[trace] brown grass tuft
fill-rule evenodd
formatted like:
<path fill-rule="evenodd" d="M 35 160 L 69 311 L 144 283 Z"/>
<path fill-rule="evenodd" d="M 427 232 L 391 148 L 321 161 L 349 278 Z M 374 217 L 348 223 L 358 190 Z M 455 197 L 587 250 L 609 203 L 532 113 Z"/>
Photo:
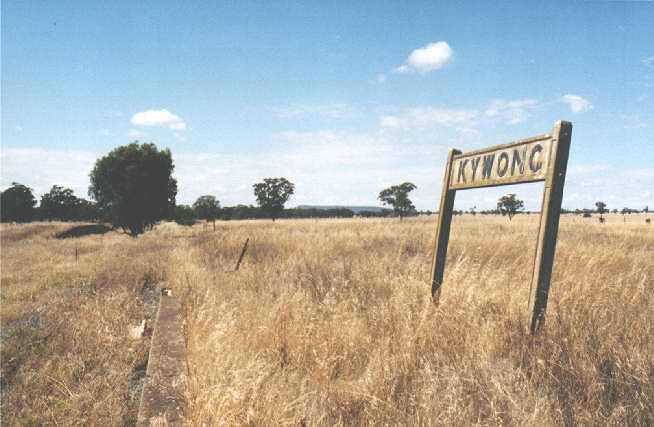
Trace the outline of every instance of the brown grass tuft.
<path fill-rule="evenodd" d="M 652 425 L 654 421 L 654 318 L 654 264 L 651 260 L 654 246 L 654 233 L 644 224 L 593 224 L 569 217 L 563 218 L 547 323 L 544 332 L 534 339 L 523 331 L 536 234 L 536 216 L 519 216 L 509 223 L 504 218 L 456 217 L 440 307 L 432 306 L 428 285 L 434 219 L 312 221 L 246 222 L 222 224 L 218 232 L 201 234 L 173 252 L 173 262 L 180 267 L 171 273 L 170 282 L 186 293 L 187 325 L 191 378 L 191 420 L 194 425 L 585 425 Z M 247 236 L 252 244 L 239 273 L 229 273 Z"/>
<path fill-rule="evenodd" d="M 346 220 L 238 221 L 220 223 L 217 230 L 163 224 L 135 240 L 117 232 L 56 240 L 71 224 L 2 225 L 2 417 L 6 425 L 51 424 L 133 425 L 138 398 L 135 380 L 143 372 L 149 339 L 130 339 L 130 330 L 144 319 L 144 289 L 162 280 L 183 298 L 189 362 L 190 425 L 654 425 L 654 262 L 654 229 L 637 216 L 627 224 L 611 216 L 606 224 L 565 216 L 562 221 L 547 322 L 538 338 L 525 334 L 525 313 L 536 235 L 536 215 L 515 218 L 455 217 L 440 307 L 432 306 L 428 282 L 435 218 Z M 238 272 L 232 272 L 244 241 L 250 237 L 250 247 Z"/>

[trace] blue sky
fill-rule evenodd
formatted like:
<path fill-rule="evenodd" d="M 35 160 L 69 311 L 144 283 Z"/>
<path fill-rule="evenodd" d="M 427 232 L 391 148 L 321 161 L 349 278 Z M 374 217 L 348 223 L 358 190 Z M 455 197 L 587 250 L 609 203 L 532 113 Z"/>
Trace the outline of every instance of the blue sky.
<path fill-rule="evenodd" d="M 201 194 L 214 194 L 226 205 L 255 202 L 250 185 L 266 176 L 285 176 L 296 183 L 296 194 L 289 204 L 378 204 L 375 197 L 383 187 L 409 180 L 419 185 L 412 198 L 419 209 L 433 209 L 438 203 L 444 161 L 449 147 L 470 150 L 550 131 L 556 119 L 570 120 L 574 126 L 564 207 L 591 207 L 596 200 L 605 200 L 610 208 L 654 206 L 654 4 L 647 2 L 504 3 L 486 2 L 332 2 L 167 2 L 157 1 L 31 2 L 2 1 L 2 139 L 0 183 L 3 189 L 15 180 L 33 187 L 39 196 L 54 184 L 66 185 L 85 196 L 93 160 L 118 146 L 136 139 L 172 149 L 179 186 L 178 203 L 189 203 Z M 517 192 L 532 210 L 538 206 L 542 184 L 458 192 L 456 208 L 492 207 L 499 194 Z"/>

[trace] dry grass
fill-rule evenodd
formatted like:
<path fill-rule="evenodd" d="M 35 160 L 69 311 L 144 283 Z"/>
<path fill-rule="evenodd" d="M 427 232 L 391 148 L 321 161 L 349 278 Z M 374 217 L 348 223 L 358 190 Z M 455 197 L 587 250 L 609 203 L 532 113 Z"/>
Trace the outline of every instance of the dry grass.
<path fill-rule="evenodd" d="M 217 233 L 201 233 L 179 246 L 171 256 L 177 267 L 168 280 L 186 296 L 188 345 L 191 373 L 191 422 L 199 425 L 654 425 L 654 262 L 654 229 L 635 217 L 626 225 L 616 218 L 603 225 L 567 216 L 562 222 L 548 321 L 542 334 L 534 339 L 524 333 L 524 319 L 536 232 L 536 216 L 520 216 L 509 224 L 504 218 L 456 217 L 440 308 L 433 307 L 427 285 L 434 219 L 372 220 L 245 222 L 223 224 Z M 245 237 L 251 237 L 251 247 L 240 272 L 230 273 Z"/>
<path fill-rule="evenodd" d="M 130 393 L 130 380 L 144 366 L 148 339 L 130 340 L 128 330 L 143 318 L 143 284 L 165 280 L 184 300 L 190 372 L 190 423 L 197 425 L 654 425 L 654 410 L 654 227 L 633 215 L 627 224 L 612 216 L 606 225 L 567 216 L 562 222 L 548 317 L 543 333 L 534 339 L 524 333 L 524 316 L 536 234 L 536 216 L 522 216 L 509 223 L 504 218 L 455 217 L 440 307 L 432 306 L 428 284 L 434 218 L 399 220 L 244 221 L 220 223 L 215 233 L 198 225 L 189 229 L 166 223 L 136 240 L 118 233 L 59 240 L 53 236 L 71 226 L 67 224 L 2 225 L 2 417 L 5 425 L 72 424 L 119 425 L 133 423 L 138 399 Z M 247 236 L 251 244 L 239 272 L 231 272 Z M 75 263 L 75 247 L 79 247 L 80 259 Z"/>
<path fill-rule="evenodd" d="M 56 239 L 55 235 L 77 224 L 36 223 L 25 225 L 2 225 L 1 288 L 2 360 L 2 420 L 4 425 L 116 425 L 133 424 L 140 395 L 128 387 L 130 380 L 143 369 L 147 356 L 147 339 L 130 340 L 129 329 L 144 317 L 142 290 L 145 284 L 160 281 L 165 271 L 170 242 L 163 241 L 154 235 L 133 239 L 116 232 L 73 239 Z M 74 258 L 78 247 L 79 262 Z"/>

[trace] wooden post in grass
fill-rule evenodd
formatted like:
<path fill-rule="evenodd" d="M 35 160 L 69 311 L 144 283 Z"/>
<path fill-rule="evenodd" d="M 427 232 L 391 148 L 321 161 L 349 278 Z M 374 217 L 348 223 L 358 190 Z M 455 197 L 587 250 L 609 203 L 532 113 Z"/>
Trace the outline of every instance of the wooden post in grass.
<path fill-rule="evenodd" d="M 510 143 L 464 153 L 454 149 L 450 150 L 445 168 L 434 247 L 431 280 L 431 290 L 434 303 L 438 303 L 442 286 L 455 194 L 458 190 L 545 181 L 536 252 L 528 302 L 531 318 L 529 329 L 532 334 L 537 332 L 544 320 L 548 297 L 557 238 L 561 205 L 571 138 L 572 124 L 564 121 L 558 121 L 550 133 L 520 140 Z"/>
<path fill-rule="evenodd" d="M 432 301 L 438 305 L 440 294 L 440 289 L 442 284 L 448 245 L 455 195 L 456 191 L 450 189 L 450 181 L 453 158 L 462 152 L 455 149 L 450 149 L 444 174 L 436 233 L 436 238 L 432 264 L 431 287 Z"/>
<path fill-rule="evenodd" d="M 247 238 L 245 242 L 241 252 L 234 271 L 238 271 L 239 268 L 244 256 L 248 246 L 249 240 L 249 238 Z"/>
<path fill-rule="evenodd" d="M 552 134 L 552 146 L 550 150 L 550 156 L 543 194 L 538 240 L 533 274 L 530 288 L 529 305 L 529 310 L 532 314 L 530 325 L 530 330 L 532 334 L 538 331 L 543 322 L 547 305 L 557 239 L 561 206 L 571 139 L 572 123 L 560 121 L 555 124 Z"/>

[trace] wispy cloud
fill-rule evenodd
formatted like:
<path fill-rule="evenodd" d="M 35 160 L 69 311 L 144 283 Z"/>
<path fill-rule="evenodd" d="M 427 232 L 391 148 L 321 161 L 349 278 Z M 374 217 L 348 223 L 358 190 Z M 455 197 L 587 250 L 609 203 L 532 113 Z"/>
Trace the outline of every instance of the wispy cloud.
<path fill-rule="evenodd" d="M 141 126 L 162 127 L 177 131 L 182 131 L 186 129 L 186 123 L 178 116 L 165 109 L 159 110 L 150 110 L 139 112 L 133 115 L 130 121 L 133 126 Z"/>
<path fill-rule="evenodd" d="M 430 43 L 423 47 L 413 50 L 407 59 L 405 63 L 392 70 L 397 73 L 414 73 L 425 74 L 432 71 L 440 69 L 448 63 L 452 61 L 454 53 L 448 43 L 444 41 L 438 41 L 440 42 Z"/>
<path fill-rule="evenodd" d="M 495 124 L 499 123 L 511 125 L 523 122 L 532 115 L 535 110 L 541 107 L 541 103 L 534 99 L 512 100 L 497 99 L 492 101 L 484 107 L 479 109 L 456 109 L 444 107 L 434 107 L 430 106 L 405 108 L 396 113 L 383 115 L 379 118 L 379 126 L 383 129 L 415 130 L 436 127 L 448 127 L 462 133 L 474 134 L 479 133 L 478 128 L 484 124 Z"/>
<path fill-rule="evenodd" d="M 123 114 L 121 111 L 113 110 L 109 110 L 111 111 L 106 111 L 104 114 L 104 118 L 110 119 L 113 118 L 118 118 L 123 116 Z"/>
<path fill-rule="evenodd" d="M 637 114 L 633 115 L 623 115 L 624 122 L 625 121 L 623 125 L 625 129 L 644 129 L 652 127 L 650 123 L 642 119 L 640 115 Z"/>
<path fill-rule="evenodd" d="M 348 119 L 356 117 L 360 115 L 360 111 L 356 108 L 348 104 L 342 103 L 333 103 L 331 104 L 320 104 L 316 105 L 306 104 L 298 104 L 275 106 L 270 109 L 274 115 L 280 118 L 295 118 L 313 116 L 331 119 Z"/>
<path fill-rule="evenodd" d="M 561 97 L 562 102 L 568 104 L 570 108 L 573 113 L 578 113 L 585 112 L 593 108 L 593 106 L 590 101 L 586 99 L 581 96 L 573 94 L 567 94 Z"/>
<path fill-rule="evenodd" d="M 146 135 L 144 132 L 137 129 L 133 129 L 133 128 L 128 131 L 128 137 L 133 138 L 140 138 L 145 136 Z"/>
<path fill-rule="evenodd" d="M 511 125 L 520 123 L 531 116 L 533 110 L 539 107 L 539 102 L 533 99 L 511 100 L 496 99 L 492 101 L 484 111 L 484 115 L 487 117 L 500 120 Z"/>
<path fill-rule="evenodd" d="M 314 132 L 290 131 L 276 135 L 276 139 L 292 142 L 279 148 L 254 153 L 232 154 L 210 153 L 188 154 L 173 154 L 176 167 L 175 172 L 179 187 L 178 203 L 190 203 L 203 194 L 214 194 L 226 205 L 255 203 L 251 185 L 266 176 L 285 176 L 296 184 L 296 194 L 289 204 L 377 204 L 376 197 L 380 190 L 390 185 L 409 180 L 419 186 L 411 198 L 419 209 L 434 208 L 438 202 L 442 169 L 447 151 L 445 147 L 430 144 L 406 143 L 387 135 L 323 130 Z M 3 172 L 0 184 L 3 189 L 15 181 L 31 186 L 37 196 L 47 192 L 52 185 L 57 184 L 72 188 L 81 196 L 85 196 L 88 188 L 89 174 L 98 155 L 91 152 L 27 148 L 1 150 L 0 161 Z M 573 164 L 569 168 L 564 205 L 570 208 L 591 206 L 599 198 L 612 201 L 611 208 L 654 206 L 653 192 L 646 190 L 654 186 L 654 169 L 621 170 L 601 164 Z M 482 192 L 463 192 L 457 199 L 457 208 L 467 208 L 476 204 L 480 209 L 493 207 L 496 199 L 507 191 L 502 189 L 486 189 Z M 538 207 L 538 192 L 520 188 L 515 190 L 531 210 Z"/>
<path fill-rule="evenodd" d="M 81 197 L 85 197 L 88 189 L 88 177 L 97 157 L 94 153 L 84 151 L 62 150 L 55 150 L 40 148 L 11 148 L 0 151 L 0 163 L 2 168 L 1 183 L 2 189 L 6 188 L 13 182 L 19 182 L 32 188 L 36 197 L 48 191 L 55 184 L 71 188 Z"/>
<path fill-rule="evenodd" d="M 429 107 L 415 107 L 403 109 L 399 114 L 381 116 L 379 123 L 381 128 L 410 130 L 408 129 L 422 129 L 438 125 L 451 127 L 460 126 L 472 126 L 475 119 L 479 116 L 479 112 L 475 110 L 470 110 Z"/>
<path fill-rule="evenodd" d="M 649 66 L 654 66 L 654 55 L 647 57 L 642 59 L 641 61 L 644 65 Z"/>
<path fill-rule="evenodd" d="M 604 164 L 579 164 L 577 165 L 573 165 L 568 168 L 568 173 L 571 175 L 580 175 L 589 174 L 606 171 L 610 169 L 608 165 Z"/>

